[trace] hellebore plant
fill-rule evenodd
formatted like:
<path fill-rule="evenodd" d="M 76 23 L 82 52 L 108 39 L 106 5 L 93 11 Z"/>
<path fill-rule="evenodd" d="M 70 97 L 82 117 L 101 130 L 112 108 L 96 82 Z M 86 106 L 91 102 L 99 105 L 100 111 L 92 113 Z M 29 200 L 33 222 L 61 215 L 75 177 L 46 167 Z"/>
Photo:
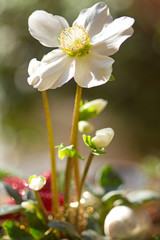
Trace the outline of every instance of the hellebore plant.
<path fill-rule="evenodd" d="M 57 239 L 85 239 L 109 239 L 101 235 L 105 232 L 102 229 L 105 217 L 97 219 L 92 212 L 96 212 L 99 206 L 105 205 L 108 200 L 99 200 L 103 195 L 108 192 L 107 186 L 111 184 L 115 189 L 122 184 L 121 180 L 111 168 L 106 168 L 101 172 L 100 183 L 103 189 L 99 192 L 96 188 L 92 192 L 98 191 L 95 198 L 89 191 L 84 191 L 84 186 L 89 168 L 94 157 L 106 153 L 106 149 L 112 140 L 114 135 L 113 128 L 104 128 L 96 131 L 94 136 L 86 135 L 94 130 L 94 126 L 88 121 L 92 118 L 99 115 L 107 105 L 107 101 L 102 99 L 97 99 L 87 102 L 81 100 L 82 92 L 82 88 L 89 88 L 99 86 L 113 79 L 112 72 L 112 65 L 114 61 L 110 56 L 117 52 L 121 44 L 134 33 L 132 27 L 134 23 L 134 19 L 129 17 L 121 17 L 113 20 L 106 3 L 100 2 L 87 9 L 82 10 L 70 28 L 67 21 L 61 16 L 53 15 L 42 10 L 37 10 L 31 14 L 28 21 L 30 34 L 42 44 L 47 47 L 56 48 L 47 54 L 39 61 L 35 58 L 30 61 L 28 68 L 29 76 L 27 80 L 30 85 L 42 92 L 48 134 L 51 164 L 50 191 L 52 204 L 49 212 L 42 197 L 42 192 L 48 183 L 48 179 L 43 176 L 38 176 L 34 175 L 29 178 L 27 189 L 22 188 L 23 195 L 9 185 L 5 185 L 7 191 L 17 203 L 8 209 L 6 204 L 3 209 L 0 209 L 0 215 L 19 213 L 19 217 L 20 221 L 15 223 L 10 221 L 3 222 L 4 234 L 8 235 L 12 239 L 19 240 L 24 238 L 28 240 L 33 239 L 46 240 Z M 59 88 L 73 78 L 77 84 L 70 139 L 69 145 L 65 146 L 62 142 L 58 147 L 58 155 L 60 159 L 68 158 L 63 181 L 63 191 L 64 201 L 62 206 L 59 195 L 59 184 L 60 180 L 57 173 L 55 149 L 51 117 L 46 90 Z M 85 166 L 81 176 L 79 168 L 79 160 L 84 160 L 79 151 L 77 138 L 78 130 L 83 133 L 83 140 L 86 146 L 91 150 Z M 108 176 L 114 176 L 113 183 L 109 182 Z M 119 194 L 119 197 L 129 203 L 128 199 Z M 89 231 L 91 222 L 95 226 Z M 96 234 L 96 227 L 101 230 Z M 88 219 L 90 213 L 92 218 Z M 106 228 L 105 233 L 108 234 Z"/>

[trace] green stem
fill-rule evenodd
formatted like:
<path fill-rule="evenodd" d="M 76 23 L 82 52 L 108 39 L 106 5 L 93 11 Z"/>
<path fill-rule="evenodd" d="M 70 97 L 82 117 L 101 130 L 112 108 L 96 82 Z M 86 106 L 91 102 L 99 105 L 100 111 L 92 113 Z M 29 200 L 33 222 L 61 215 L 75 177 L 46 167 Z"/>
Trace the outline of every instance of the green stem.
<path fill-rule="evenodd" d="M 77 84 L 76 92 L 74 109 L 73 116 L 71 133 L 70 140 L 70 145 L 74 144 L 72 145 L 76 146 L 77 144 L 77 136 L 78 128 L 79 114 L 80 100 L 81 102 L 82 88 L 78 85 Z M 69 158 L 68 157 L 67 162 L 65 178 L 65 182 L 64 197 L 64 201 L 65 213 L 68 214 L 69 202 L 70 201 L 69 197 L 70 193 L 70 185 L 72 172 L 74 164 L 73 159 Z M 78 173 L 74 175 L 75 177 L 75 184 L 80 181 L 79 180 L 78 178 L 79 176 L 79 171 L 78 162 L 76 161 L 75 160 L 76 164 L 76 170 Z"/>
<path fill-rule="evenodd" d="M 57 181 L 56 164 L 55 155 L 54 142 L 52 126 L 51 117 L 50 113 L 48 100 L 46 91 L 43 91 L 42 93 L 44 106 L 46 118 L 46 121 L 48 133 L 49 145 L 50 150 L 51 168 L 51 183 L 52 201 L 52 209 L 54 213 L 55 218 L 56 218 L 60 217 L 58 216 L 60 211 L 59 210 L 59 200 L 58 196 Z"/>
<path fill-rule="evenodd" d="M 35 197 L 38 204 L 38 207 L 45 220 L 48 221 L 47 214 L 46 210 L 43 203 L 41 199 L 38 191 L 34 191 Z"/>
<path fill-rule="evenodd" d="M 86 178 L 88 171 L 94 156 L 95 155 L 91 152 L 89 156 L 84 170 L 81 181 L 80 180 L 80 185 L 78 197 L 78 204 L 79 202 L 77 210 L 76 222 L 77 230 L 79 227 L 79 223 L 78 225 L 79 221 L 78 221 L 80 206 L 80 201 L 82 193 L 83 188 Z"/>

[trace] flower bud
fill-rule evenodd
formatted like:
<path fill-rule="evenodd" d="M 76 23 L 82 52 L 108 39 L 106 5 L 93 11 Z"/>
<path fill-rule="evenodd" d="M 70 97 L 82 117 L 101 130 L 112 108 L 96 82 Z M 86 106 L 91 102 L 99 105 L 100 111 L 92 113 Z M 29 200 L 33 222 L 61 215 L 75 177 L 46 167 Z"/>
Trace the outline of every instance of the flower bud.
<path fill-rule="evenodd" d="M 103 129 L 97 130 L 96 132 L 96 136 L 91 139 L 93 140 L 91 140 L 95 147 L 98 148 L 104 148 L 108 146 L 112 140 L 114 135 L 114 132 L 112 128 L 105 128 Z"/>
<path fill-rule="evenodd" d="M 29 180 L 29 188 L 35 191 L 38 191 L 43 188 L 46 183 L 46 179 L 42 176 L 38 176 L 34 175 L 30 177 Z"/>
<path fill-rule="evenodd" d="M 126 206 L 120 205 L 122 206 L 117 206 L 113 208 L 112 209 L 107 216 L 104 223 L 104 231 L 107 236 L 109 236 L 110 239 L 115 240 L 119 239 L 124 240 L 131 240 L 129 239 L 136 240 L 142 240 L 146 239 L 150 235 L 151 225 L 151 221 L 149 217 L 146 213 L 146 212 L 141 209 L 133 209 L 127 206 Z"/>
<path fill-rule="evenodd" d="M 46 63 L 39 61 L 35 58 L 31 59 L 30 63 L 29 61 L 28 72 L 29 76 L 32 76 L 37 70 L 39 68 L 45 65 L 46 65 Z"/>
<path fill-rule="evenodd" d="M 93 137 L 91 141 L 93 145 L 97 148 L 103 148 L 107 147 L 108 143 L 109 145 L 108 141 L 108 137 L 106 135 L 102 134 L 103 135 L 98 135 L 94 137 Z"/>
<path fill-rule="evenodd" d="M 111 128 L 104 128 L 96 131 L 96 136 L 104 134 L 105 135 L 108 137 L 108 141 L 109 143 L 108 144 L 111 142 L 114 136 L 114 130 Z"/>
<path fill-rule="evenodd" d="M 89 133 L 93 131 L 94 130 L 94 126 L 92 124 L 87 121 L 79 121 L 78 124 L 78 130 L 81 132 L 85 133 Z"/>
<path fill-rule="evenodd" d="M 108 102 L 106 100 L 102 99 L 96 99 L 88 102 L 83 106 L 85 110 L 86 109 L 91 108 L 96 110 L 97 111 L 97 115 L 98 114 L 103 111 L 106 106 Z"/>
<path fill-rule="evenodd" d="M 35 205 L 30 201 L 25 201 L 21 203 L 22 208 L 26 209 L 27 210 L 31 210 L 35 209 Z"/>

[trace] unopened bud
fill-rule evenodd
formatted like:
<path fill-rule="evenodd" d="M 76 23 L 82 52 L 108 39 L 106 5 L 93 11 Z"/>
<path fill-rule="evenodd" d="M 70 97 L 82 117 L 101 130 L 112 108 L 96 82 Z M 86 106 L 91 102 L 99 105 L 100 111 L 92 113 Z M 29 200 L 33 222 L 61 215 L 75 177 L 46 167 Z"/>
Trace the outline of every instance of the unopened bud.
<path fill-rule="evenodd" d="M 96 131 L 96 136 L 92 138 L 92 142 L 96 148 L 104 148 L 108 146 L 112 140 L 114 135 L 114 132 L 112 128 L 106 128 Z"/>
<path fill-rule="evenodd" d="M 25 201 L 21 203 L 22 208 L 23 208 L 27 210 L 32 210 L 36 207 L 35 206 L 32 202 L 29 201 Z"/>
<path fill-rule="evenodd" d="M 30 177 L 29 180 L 29 188 L 35 191 L 38 191 L 43 188 L 46 183 L 46 179 L 42 176 L 38 176 L 34 175 Z"/>
<path fill-rule="evenodd" d="M 104 134 L 105 135 L 108 137 L 108 142 L 110 143 L 112 140 L 114 136 L 114 130 L 111 128 L 104 128 L 96 131 L 96 136 Z"/>
<path fill-rule="evenodd" d="M 102 99 L 96 99 L 88 102 L 84 105 L 84 109 L 86 109 L 91 108 L 96 110 L 97 111 L 97 115 L 98 114 L 103 111 L 103 110 L 106 106 L 108 102 L 106 100 Z"/>
<path fill-rule="evenodd" d="M 106 135 L 102 134 L 103 135 L 98 135 L 94 137 L 93 137 L 91 141 L 96 148 L 103 148 L 107 147 L 108 143 L 108 137 Z"/>
<path fill-rule="evenodd" d="M 83 133 L 89 133 L 93 131 L 94 129 L 94 128 L 93 124 L 92 124 L 87 121 L 79 121 L 78 124 L 78 130 Z"/>

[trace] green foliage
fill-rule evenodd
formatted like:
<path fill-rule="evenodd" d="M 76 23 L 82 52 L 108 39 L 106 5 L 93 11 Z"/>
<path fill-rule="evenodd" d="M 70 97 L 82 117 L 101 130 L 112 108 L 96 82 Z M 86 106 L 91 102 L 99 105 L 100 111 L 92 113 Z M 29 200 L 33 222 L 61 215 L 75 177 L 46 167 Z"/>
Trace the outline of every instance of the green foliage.
<path fill-rule="evenodd" d="M 14 221 L 6 220 L 8 221 L 5 221 L 2 225 L 7 235 L 10 235 L 8 236 L 12 239 L 10 240 L 33 240 L 33 238 L 29 233 L 24 230 L 26 229 L 21 229 L 20 227 L 16 225 Z"/>
<path fill-rule="evenodd" d="M 92 149 L 92 153 L 96 155 L 99 155 L 107 153 L 106 152 L 104 148 L 96 148 L 92 142 L 92 137 L 90 136 L 86 136 L 88 135 L 83 134 L 83 140 L 86 145 Z"/>
<path fill-rule="evenodd" d="M 23 208 L 19 205 L 2 205 L 4 206 L 0 206 L 0 216 L 2 216 L 6 215 L 20 212 L 22 209 Z"/>
<path fill-rule="evenodd" d="M 99 180 L 98 180 L 100 184 L 103 188 L 105 191 L 106 192 L 117 189 L 123 184 L 123 182 L 119 175 L 115 172 L 111 166 L 106 166 L 106 167 L 102 169 L 98 177 L 99 177 Z"/>
<path fill-rule="evenodd" d="M 29 230 L 32 235 L 35 239 L 39 239 L 40 237 L 44 235 L 44 233 L 48 230 L 48 226 L 43 220 L 41 216 L 38 211 L 26 211 L 26 213 L 25 213 L 29 227 Z"/>
<path fill-rule="evenodd" d="M 82 234 L 82 239 L 85 240 L 97 240 L 95 239 L 102 240 L 109 240 L 109 238 L 108 237 L 99 235 L 97 232 L 90 229 L 83 231 Z"/>
<path fill-rule="evenodd" d="M 17 190 L 12 188 L 10 185 L 4 184 L 5 189 L 10 196 L 14 199 L 17 204 L 19 204 L 23 201 L 22 197 Z"/>
<path fill-rule="evenodd" d="M 49 226 L 53 228 L 53 229 L 57 229 L 64 232 L 68 235 L 69 235 L 70 238 L 76 240 L 80 240 L 81 238 L 79 234 L 75 229 L 71 223 L 63 221 L 55 220 L 56 221 L 51 221 L 49 224 Z"/>
<path fill-rule="evenodd" d="M 74 145 L 66 146 L 62 143 L 61 145 L 55 147 L 58 148 L 58 155 L 60 159 L 65 159 L 63 158 L 67 157 L 71 158 L 76 157 L 82 160 L 85 160 L 78 154 L 79 153 L 75 150 Z"/>

